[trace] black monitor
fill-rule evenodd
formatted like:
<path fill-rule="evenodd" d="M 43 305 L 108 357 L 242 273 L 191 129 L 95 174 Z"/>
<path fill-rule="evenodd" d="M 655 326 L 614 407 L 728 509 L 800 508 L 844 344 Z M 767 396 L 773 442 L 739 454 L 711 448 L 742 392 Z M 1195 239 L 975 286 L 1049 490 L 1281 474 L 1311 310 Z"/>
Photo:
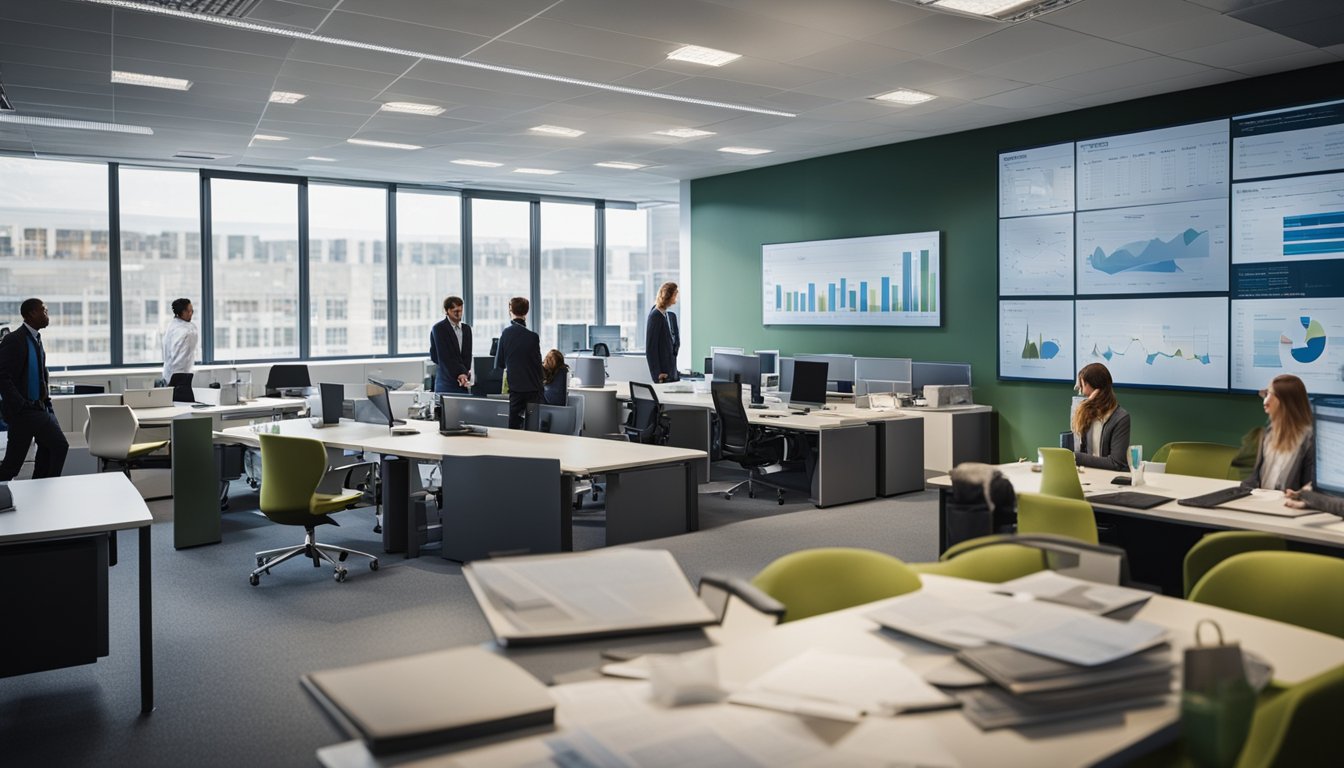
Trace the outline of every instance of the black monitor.
<path fill-rule="evenodd" d="M 704 358 L 704 373 L 708 376 L 713 375 L 713 356 Z"/>
<path fill-rule="evenodd" d="M 297 394 L 304 394 L 311 386 L 308 368 L 306 364 L 277 364 L 271 366 L 265 386 L 267 396 L 278 394 L 293 393 L 298 390 Z"/>
<path fill-rule="evenodd" d="M 825 404 L 828 366 L 826 362 L 799 360 L 795 359 L 793 363 L 792 385 L 790 395 L 790 406 L 821 407 Z"/>
<path fill-rule="evenodd" d="M 502 390 L 503 370 L 495 368 L 495 357 L 491 356 L 474 356 L 473 361 L 473 368 L 475 380 L 472 389 L 472 394 L 483 396 L 494 394 L 499 394 Z"/>
<path fill-rule="evenodd" d="M 621 329 L 620 325 L 590 325 L 588 329 L 589 348 L 595 348 L 598 343 L 605 344 L 610 352 L 615 352 L 621 351 L 620 339 Z"/>
<path fill-rule="evenodd" d="M 967 363 L 923 362 L 913 362 L 911 366 L 911 388 L 914 393 L 922 393 L 923 387 L 930 384 L 939 385 L 971 385 L 971 365 Z"/>
<path fill-rule="evenodd" d="M 322 419 L 324 425 L 339 424 L 344 405 L 344 385 L 337 383 L 328 383 L 324 382 L 319 384 L 321 395 Z"/>
<path fill-rule="evenodd" d="M 404 421 L 395 418 L 391 404 L 390 392 L 401 387 L 403 382 L 368 377 L 366 388 L 366 397 L 386 420 L 389 429 L 393 429 L 399 425 L 405 425 Z"/>
<path fill-rule="evenodd" d="M 491 341 L 490 349 L 489 354 L 492 358 L 496 356 L 498 351 L 499 339 L 498 337 L 493 337 Z"/>
<path fill-rule="evenodd" d="M 1344 398 L 1317 398 L 1313 400 L 1314 423 L 1313 437 L 1315 450 L 1315 471 L 1314 488 L 1318 491 L 1344 500 Z"/>
<path fill-rule="evenodd" d="M 749 385 L 751 394 L 751 403 L 756 404 L 762 403 L 760 383 L 761 378 L 760 359 L 754 355 L 720 353 L 714 353 L 712 361 L 713 376 L 716 381 L 735 381 L 739 383 Z"/>

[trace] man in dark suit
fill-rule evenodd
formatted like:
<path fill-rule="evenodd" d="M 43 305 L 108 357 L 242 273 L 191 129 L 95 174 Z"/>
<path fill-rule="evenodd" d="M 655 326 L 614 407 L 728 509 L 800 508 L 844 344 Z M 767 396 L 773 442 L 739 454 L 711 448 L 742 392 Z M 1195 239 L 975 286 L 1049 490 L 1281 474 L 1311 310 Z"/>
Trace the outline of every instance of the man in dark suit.
<path fill-rule="evenodd" d="M 48 388 L 48 370 L 40 333 L 50 323 L 46 305 L 38 298 L 28 298 L 20 306 L 23 324 L 0 340 L 0 411 L 8 425 L 8 437 L 5 455 L 0 467 L 0 481 L 9 481 L 18 474 L 34 439 L 37 443 L 33 478 L 57 477 L 61 474 L 68 450 L 68 443 L 54 414 Z"/>
<path fill-rule="evenodd" d="M 510 301 L 511 324 L 500 334 L 494 367 L 505 369 L 509 391 L 509 429 L 519 429 L 524 426 L 527 404 L 541 402 L 543 386 L 543 373 L 538 334 L 528 329 L 525 323 L 530 306 L 528 299 L 514 296 Z"/>
<path fill-rule="evenodd" d="M 680 346 L 679 331 L 677 316 L 670 312 L 670 307 L 676 303 L 678 296 L 678 285 L 673 282 L 666 282 L 660 287 L 654 306 L 649 313 L 646 325 L 646 335 L 645 354 L 652 381 L 656 382 L 677 381 L 679 377 L 676 366 L 676 361 Z"/>
<path fill-rule="evenodd" d="M 468 394 L 472 361 L 472 338 L 470 326 L 462 322 L 464 303 L 460 297 L 450 296 L 443 301 L 445 317 L 432 327 L 430 335 L 430 358 L 436 365 L 434 391 L 438 393 L 451 393 Z"/>

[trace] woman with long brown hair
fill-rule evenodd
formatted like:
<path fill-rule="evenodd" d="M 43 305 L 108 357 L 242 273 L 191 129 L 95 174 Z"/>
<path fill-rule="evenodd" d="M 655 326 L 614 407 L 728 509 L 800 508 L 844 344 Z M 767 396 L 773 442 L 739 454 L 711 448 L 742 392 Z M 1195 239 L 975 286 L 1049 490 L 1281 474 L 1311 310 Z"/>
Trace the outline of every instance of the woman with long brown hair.
<path fill-rule="evenodd" d="M 1312 437 L 1312 413 L 1305 386 L 1299 377 L 1289 374 L 1275 376 L 1267 388 L 1260 392 L 1269 423 L 1262 436 L 1258 456 L 1251 475 L 1241 484 L 1245 487 L 1284 490 L 1299 490 L 1313 481 L 1315 465 L 1314 444 Z"/>
<path fill-rule="evenodd" d="M 678 285 L 673 282 L 665 282 L 658 290 L 654 307 L 650 310 L 646 325 L 646 336 L 645 353 L 651 379 L 654 383 L 678 381 L 679 377 L 676 365 L 680 344 L 679 328 L 677 315 L 669 310 L 677 302 L 679 293 Z"/>
<path fill-rule="evenodd" d="M 1090 363 L 1078 372 L 1077 390 L 1085 398 L 1073 413 L 1071 426 L 1076 463 L 1082 466 L 1121 471 L 1128 469 L 1127 452 L 1131 428 L 1129 414 L 1119 406 L 1114 393 L 1112 378 L 1107 368 L 1102 363 Z"/>
<path fill-rule="evenodd" d="M 561 352 L 553 348 L 547 353 L 542 362 L 543 382 L 543 403 L 550 405 L 558 405 L 562 406 L 567 404 L 567 390 L 569 375 L 569 369 Z"/>

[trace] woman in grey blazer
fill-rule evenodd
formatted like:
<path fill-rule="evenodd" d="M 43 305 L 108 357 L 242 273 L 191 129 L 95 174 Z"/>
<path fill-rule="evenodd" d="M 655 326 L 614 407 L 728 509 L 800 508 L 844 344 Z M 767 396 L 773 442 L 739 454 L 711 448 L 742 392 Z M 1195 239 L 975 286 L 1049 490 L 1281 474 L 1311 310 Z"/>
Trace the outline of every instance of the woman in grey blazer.
<path fill-rule="evenodd" d="M 1079 370 L 1077 388 L 1085 399 L 1073 414 L 1071 426 L 1073 433 L 1075 458 L 1077 465 L 1119 471 L 1128 470 L 1127 452 L 1131 431 L 1129 414 L 1119 406 L 1114 393 L 1112 378 L 1107 368 L 1101 363 L 1092 363 Z"/>
<path fill-rule="evenodd" d="M 1250 476 L 1241 483 L 1243 487 L 1282 490 L 1298 490 L 1314 481 L 1315 460 L 1312 433 L 1312 413 L 1305 385 L 1295 375 L 1285 374 L 1275 377 L 1267 388 L 1260 392 L 1269 423 L 1262 436 L 1256 462 Z"/>

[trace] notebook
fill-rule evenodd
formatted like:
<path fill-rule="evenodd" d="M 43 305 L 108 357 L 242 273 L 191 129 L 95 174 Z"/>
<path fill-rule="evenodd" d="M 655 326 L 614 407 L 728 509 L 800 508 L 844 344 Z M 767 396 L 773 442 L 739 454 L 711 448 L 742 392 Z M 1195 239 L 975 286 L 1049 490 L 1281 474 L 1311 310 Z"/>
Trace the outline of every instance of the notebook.
<path fill-rule="evenodd" d="M 1163 496 L 1132 491 L 1121 491 L 1088 496 L 1086 500 L 1091 503 L 1098 503 L 1140 509 L 1148 509 L 1159 506 L 1172 500 L 1171 498 Z"/>
<path fill-rule="evenodd" d="M 553 725 L 555 704 L 546 687 L 512 661 L 475 645 L 313 673 L 300 678 L 303 685 L 344 731 L 363 739 L 372 755 L 380 755 L 428 747 L 440 743 L 478 738 L 518 729 Z"/>

